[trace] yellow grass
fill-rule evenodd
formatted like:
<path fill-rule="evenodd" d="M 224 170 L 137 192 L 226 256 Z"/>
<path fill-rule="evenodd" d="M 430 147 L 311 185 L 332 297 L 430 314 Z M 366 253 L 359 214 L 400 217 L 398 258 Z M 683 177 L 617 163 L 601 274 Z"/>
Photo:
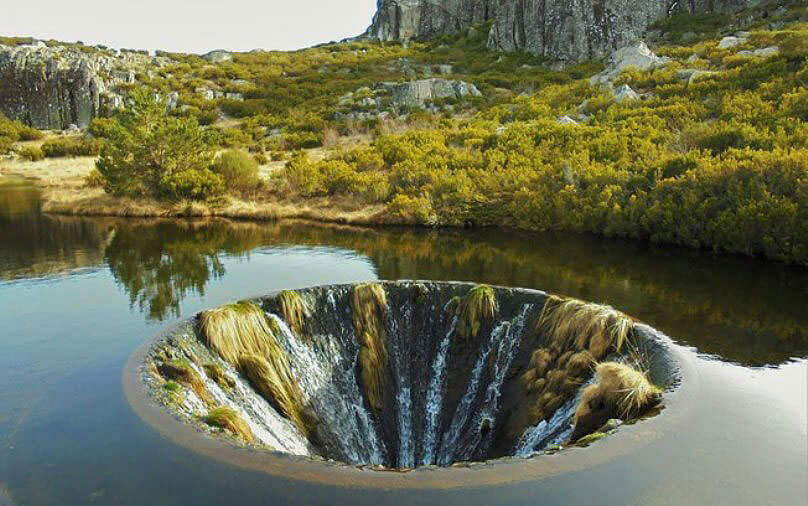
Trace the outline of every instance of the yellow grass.
<path fill-rule="evenodd" d="M 187 364 L 180 361 L 162 363 L 158 366 L 158 370 L 161 376 L 165 378 L 186 386 L 196 393 L 199 398 L 208 405 L 212 404 L 213 400 L 196 371 Z"/>
<path fill-rule="evenodd" d="M 614 362 L 606 362 L 598 365 L 596 369 L 597 383 L 585 388 L 573 419 L 574 429 L 571 439 L 575 441 L 598 430 L 611 418 L 619 418 L 625 421 L 636 419 L 660 402 L 662 394 L 661 390 L 649 382 L 645 373 L 628 365 Z"/>
<path fill-rule="evenodd" d="M 275 331 L 263 310 L 253 302 L 245 301 L 234 304 L 226 305 L 216 309 L 203 311 L 199 316 L 200 327 L 207 346 L 218 353 L 224 360 L 233 365 L 237 365 L 240 357 L 246 354 L 255 354 L 263 356 L 277 355 L 281 350 L 274 338 Z"/>
<path fill-rule="evenodd" d="M 457 332 L 459 336 L 466 338 L 472 338 L 476 337 L 483 323 L 489 322 L 493 320 L 498 310 L 495 291 L 489 285 L 478 285 L 470 290 L 466 296 L 462 301 L 459 310 L 459 316 Z"/>
<path fill-rule="evenodd" d="M 245 354 L 240 357 L 238 363 L 239 370 L 249 381 L 253 387 L 267 400 L 274 403 L 285 416 L 290 419 L 303 434 L 309 434 L 309 428 L 303 415 L 302 398 L 298 384 L 293 375 L 286 355 L 282 352 L 267 357 L 255 354 Z"/>
<path fill-rule="evenodd" d="M 225 373 L 219 365 L 215 364 L 205 364 L 203 368 L 207 376 L 221 387 L 227 389 L 231 389 L 235 387 L 235 381 Z"/>
<path fill-rule="evenodd" d="M 360 343 L 359 360 L 361 376 L 367 399 L 372 409 L 377 413 L 382 409 L 384 396 L 385 372 L 387 365 L 387 356 L 385 344 L 384 318 L 388 309 L 386 295 L 383 286 L 379 284 L 360 284 L 353 288 L 352 304 L 353 320 L 355 333 Z"/>
<path fill-rule="evenodd" d="M 547 337 L 550 347 L 559 354 L 569 350 L 579 351 L 588 350 L 596 360 L 600 360 L 611 348 L 619 352 L 633 330 L 633 321 L 622 313 L 608 306 L 551 296 L 545 305 L 538 323 L 539 330 Z"/>
<path fill-rule="evenodd" d="M 298 292 L 290 290 L 286 290 L 279 293 L 277 297 L 281 310 L 284 319 L 289 326 L 298 336 L 302 336 L 305 320 L 309 312 L 305 303 Z"/>
<path fill-rule="evenodd" d="M 233 435 L 247 443 L 253 443 L 255 440 L 252 431 L 246 422 L 233 410 L 227 407 L 222 406 L 212 409 L 204 419 L 207 424 L 221 428 L 233 434 Z"/>

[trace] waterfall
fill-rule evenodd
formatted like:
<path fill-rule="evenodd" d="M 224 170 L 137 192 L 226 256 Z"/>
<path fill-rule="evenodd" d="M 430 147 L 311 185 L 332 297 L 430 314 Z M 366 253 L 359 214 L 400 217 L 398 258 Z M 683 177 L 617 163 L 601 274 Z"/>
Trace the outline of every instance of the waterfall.
<path fill-rule="evenodd" d="M 572 433 L 573 428 L 571 422 L 576 409 L 579 403 L 584 389 L 595 381 L 592 379 L 587 383 L 581 386 L 575 396 L 565 402 L 562 406 L 558 408 L 549 421 L 543 420 L 534 426 L 526 429 L 516 446 L 514 453 L 515 456 L 526 458 L 536 451 L 541 451 L 553 444 L 557 444 L 567 439 Z"/>
<path fill-rule="evenodd" d="M 322 349 L 318 350 L 302 342 L 278 315 L 267 313 L 277 324 L 280 330 L 277 338 L 286 351 L 303 395 L 302 403 L 315 414 L 318 421 L 328 421 L 317 425 L 317 435 L 323 444 L 350 463 L 381 465 L 385 463 L 384 454 L 371 414 L 366 410 L 356 374 L 356 356 L 346 359 L 337 339 L 330 335 L 312 337 Z"/>
<path fill-rule="evenodd" d="M 454 445 L 454 460 L 468 460 L 474 457 L 473 453 L 480 448 L 484 441 L 490 443 L 494 432 L 501 394 L 501 389 L 519 347 L 529 313 L 533 308 L 533 304 L 525 304 L 519 313 L 513 320 L 508 330 L 496 344 L 496 359 L 493 364 L 493 369 L 492 377 L 487 387 L 479 408 L 479 413 L 475 416 L 469 441 L 462 441 Z M 487 430 L 480 430 L 485 425 Z"/>
<path fill-rule="evenodd" d="M 448 330 L 440 343 L 431 368 L 431 377 L 426 397 L 426 404 L 425 408 L 426 422 L 423 438 L 423 451 L 420 461 L 420 465 L 429 465 L 434 463 L 438 429 L 442 407 L 442 397 L 446 374 L 446 362 L 451 339 L 456 330 L 458 322 L 458 316 L 454 315 Z M 448 310 L 449 302 L 444 308 L 444 313 Z"/>
<path fill-rule="evenodd" d="M 480 354 L 472 371 L 467 388 L 456 410 L 449 428 L 444 434 L 438 456 L 438 465 L 447 466 L 453 462 L 454 454 L 457 449 L 457 442 L 466 423 L 471 415 L 470 411 L 477 393 L 483 371 L 489 355 L 493 350 L 494 344 L 510 331 L 511 323 L 506 320 L 498 324 L 491 333 L 485 347 Z"/>
<path fill-rule="evenodd" d="M 218 406 L 225 406 L 237 412 L 242 419 L 247 423 L 255 437 L 263 444 L 277 450 L 296 455 L 310 455 L 306 439 L 289 421 L 274 410 L 265 399 L 253 391 L 239 375 L 228 372 L 224 373 L 235 382 L 235 392 L 243 403 L 240 404 L 233 399 L 215 382 L 208 377 L 203 369 L 192 363 L 191 367 L 195 370 L 204 383 L 206 388 Z"/>
<path fill-rule="evenodd" d="M 410 337 L 410 333 L 405 331 L 412 329 L 412 303 L 409 299 L 404 305 L 399 318 L 393 317 L 393 312 L 389 310 L 386 320 L 386 327 L 392 346 L 393 365 L 396 381 L 396 409 L 398 416 L 399 451 L 398 460 L 398 466 L 405 468 L 415 467 L 415 442 L 413 436 L 412 405 L 411 386 L 409 362 L 404 360 L 409 358 L 409 354 L 405 354 L 402 348 Z M 403 331 L 399 321 L 403 323 Z"/>

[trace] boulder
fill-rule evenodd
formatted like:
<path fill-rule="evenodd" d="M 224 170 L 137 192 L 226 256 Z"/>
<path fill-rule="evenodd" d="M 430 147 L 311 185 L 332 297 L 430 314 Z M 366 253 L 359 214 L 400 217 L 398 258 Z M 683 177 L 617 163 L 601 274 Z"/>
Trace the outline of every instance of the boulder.
<path fill-rule="evenodd" d="M 779 54 L 779 46 L 771 46 L 769 47 L 752 50 L 743 50 L 736 53 L 740 56 L 757 57 L 765 58 Z"/>
<path fill-rule="evenodd" d="M 683 82 L 690 84 L 699 79 L 708 76 L 715 74 L 717 72 L 695 69 L 683 69 L 676 72 L 677 79 Z"/>
<path fill-rule="evenodd" d="M 610 83 L 618 77 L 622 71 L 632 67 L 642 70 L 649 70 L 667 65 L 671 60 L 666 57 L 659 57 L 652 52 L 645 43 L 640 40 L 629 45 L 617 50 L 611 54 L 608 60 L 606 69 L 600 73 L 590 78 L 591 84 L 605 84 Z"/>
<path fill-rule="evenodd" d="M 640 97 L 629 85 L 625 84 L 617 88 L 614 93 L 614 98 L 615 102 L 620 103 L 629 100 L 638 100 Z"/>
<path fill-rule="evenodd" d="M 558 123 L 564 125 L 576 125 L 579 123 L 578 122 L 566 114 L 565 116 L 559 117 L 557 120 Z"/>
<path fill-rule="evenodd" d="M 726 49 L 730 48 L 746 43 L 747 39 L 742 37 L 736 36 L 728 36 L 721 39 L 718 44 L 718 48 L 722 49 Z"/>
<path fill-rule="evenodd" d="M 97 66 L 92 59 L 77 53 L 71 53 L 35 47 L 11 47 L 0 46 L 0 111 L 10 118 L 19 120 L 35 128 L 61 130 L 73 124 L 85 129 L 100 109 L 101 94 L 105 87 L 97 72 Z"/>
<path fill-rule="evenodd" d="M 449 80 L 434 78 L 400 83 L 381 83 L 380 88 L 388 92 L 394 105 L 398 107 L 408 106 L 413 107 L 423 107 L 429 101 L 439 99 L 459 99 L 469 96 L 482 96 L 481 92 L 472 84 L 462 81 Z"/>
<path fill-rule="evenodd" d="M 220 63 L 230 61 L 234 58 L 231 53 L 222 49 L 218 50 L 211 51 L 201 56 L 202 58 L 211 63 Z"/>

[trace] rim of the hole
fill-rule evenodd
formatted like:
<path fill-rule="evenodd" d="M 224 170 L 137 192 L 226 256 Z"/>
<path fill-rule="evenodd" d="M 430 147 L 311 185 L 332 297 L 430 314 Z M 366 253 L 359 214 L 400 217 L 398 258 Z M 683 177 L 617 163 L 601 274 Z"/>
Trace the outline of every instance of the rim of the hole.
<path fill-rule="evenodd" d="M 334 486 L 356 488 L 419 489 L 445 489 L 499 485 L 535 481 L 604 464 L 644 447 L 668 434 L 672 434 L 689 419 L 693 402 L 687 402 L 699 392 L 699 381 L 692 354 L 656 329 L 636 320 L 661 341 L 672 355 L 678 368 L 676 384 L 665 394 L 664 408 L 660 414 L 622 427 L 619 431 L 586 448 L 569 447 L 555 454 L 540 454 L 525 458 L 510 456 L 484 461 L 456 462 L 447 467 L 432 465 L 406 469 L 385 468 L 380 466 L 358 465 L 242 446 L 197 430 L 194 426 L 181 420 L 173 413 L 155 402 L 147 385 L 143 380 L 144 363 L 154 345 L 174 335 L 193 320 L 193 316 L 173 323 L 142 343 L 129 358 L 124 368 L 122 380 L 125 397 L 137 416 L 169 441 L 195 453 L 244 470 L 261 472 L 278 478 Z M 370 280 L 366 282 L 395 285 L 423 283 L 450 286 L 477 286 L 479 283 L 465 282 L 421 280 Z M 323 288 L 352 287 L 362 282 L 295 287 L 296 291 Z M 549 295 L 537 289 L 491 285 L 495 289 L 519 291 L 532 294 Z M 283 290 L 275 290 L 252 297 L 248 300 L 272 297 Z"/>

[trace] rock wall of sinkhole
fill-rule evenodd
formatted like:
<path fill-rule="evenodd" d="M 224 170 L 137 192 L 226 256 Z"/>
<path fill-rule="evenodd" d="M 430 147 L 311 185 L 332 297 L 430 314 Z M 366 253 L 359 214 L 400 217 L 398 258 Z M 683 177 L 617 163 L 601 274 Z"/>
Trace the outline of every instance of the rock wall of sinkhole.
<path fill-rule="evenodd" d="M 153 398 L 189 423 L 211 434 L 246 445 L 351 464 L 403 468 L 492 459 L 507 456 L 530 456 L 568 442 L 574 428 L 574 414 L 588 386 L 603 380 L 593 374 L 599 362 L 619 362 L 642 372 L 637 377 L 656 393 L 676 385 L 679 370 L 664 337 L 608 307 L 555 297 L 533 290 L 498 288 L 458 283 L 386 282 L 370 284 L 329 286 L 284 292 L 202 313 L 152 344 L 140 374 Z M 609 418 L 638 418 L 660 400 L 631 407 L 628 397 L 617 399 L 608 416 L 594 421 L 598 427 Z"/>

